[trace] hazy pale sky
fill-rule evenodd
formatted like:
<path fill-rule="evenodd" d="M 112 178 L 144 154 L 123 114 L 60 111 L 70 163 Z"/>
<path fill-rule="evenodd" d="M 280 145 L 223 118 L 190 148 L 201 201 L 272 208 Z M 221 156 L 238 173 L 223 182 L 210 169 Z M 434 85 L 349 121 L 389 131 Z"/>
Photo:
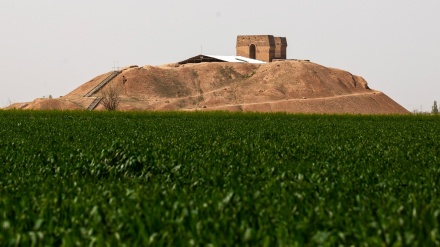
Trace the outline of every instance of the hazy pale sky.
<path fill-rule="evenodd" d="M 288 45 L 287 58 L 308 59 L 324 66 L 342 69 L 365 78 L 371 88 L 382 91 L 410 111 L 416 110 L 430 111 L 434 100 L 440 101 L 440 0 L 372 0 L 364 1 L 342 0 L 234 0 L 171 0 L 167 1 L 133 0 L 86 0 L 66 1 L 44 0 L 0 0 L 0 107 L 10 103 L 30 101 L 36 98 L 50 95 L 57 97 L 64 95 L 96 76 L 111 70 L 117 60 L 120 67 L 131 65 L 157 65 L 180 61 L 200 53 L 202 45 L 204 54 L 217 55 L 235 55 L 236 35 L 255 34 L 268 34 L 287 37 Z"/>

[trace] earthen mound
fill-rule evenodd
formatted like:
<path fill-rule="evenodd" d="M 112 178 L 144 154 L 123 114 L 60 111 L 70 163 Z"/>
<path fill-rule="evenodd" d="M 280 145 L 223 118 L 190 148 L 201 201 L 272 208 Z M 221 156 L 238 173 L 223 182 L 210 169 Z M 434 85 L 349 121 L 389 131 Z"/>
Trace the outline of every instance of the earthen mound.
<path fill-rule="evenodd" d="M 26 109 L 105 109 L 102 103 L 92 106 L 97 97 L 102 97 L 102 91 L 112 88 L 120 93 L 120 110 L 150 110 L 159 111 L 174 110 L 178 111 L 211 110 L 273 112 L 308 113 L 342 113 L 365 114 L 405 114 L 410 113 L 383 93 L 369 88 L 365 80 L 346 71 L 326 67 L 306 61 L 281 61 L 265 64 L 233 63 L 207 63 L 179 65 L 175 64 L 154 67 L 150 66 L 139 67 L 131 66 L 115 73 L 111 72 L 99 76 L 85 83 L 60 99 L 44 99 L 32 102 L 21 108 Z M 88 92 L 93 92 L 94 88 L 99 88 L 94 94 L 84 97 Z M 106 78 L 112 78 L 109 82 L 102 86 Z"/>

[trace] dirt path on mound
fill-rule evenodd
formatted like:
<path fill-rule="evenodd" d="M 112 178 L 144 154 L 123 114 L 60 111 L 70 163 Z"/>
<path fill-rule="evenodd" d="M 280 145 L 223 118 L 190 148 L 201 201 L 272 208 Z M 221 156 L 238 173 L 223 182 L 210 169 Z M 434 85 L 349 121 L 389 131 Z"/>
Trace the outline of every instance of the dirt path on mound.
<path fill-rule="evenodd" d="M 287 99 L 283 99 L 279 100 L 262 102 L 250 103 L 233 104 L 219 105 L 214 107 L 214 108 L 221 107 L 226 107 L 243 106 L 254 105 L 267 104 L 271 104 L 280 102 L 299 101 L 321 100 L 328 100 L 340 98 L 356 96 L 371 95 L 379 95 L 383 93 L 379 91 L 373 91 L 375 92 L 356 93 L 341 95 L 332 96 L 328 97 L 323 97 L 305 98 Z"/>
<path fill-rule="evenodd" d="M 382 92 L 374 90 L 370 91 L 372 92 L 352 93 L 348 94 L 340 95 L 325 97 L 318 97 L 287 99 L 283 99 L 279 100 L 262 102 L 250 103 L 231 104 L 221 105 L 216 106 L 214 107 L 236 106 L 256 105 L 263 104 L 268 104 L 280 102 L 291 101 L 297 101 L 310 100 L 317 99 L 315 100 L 332 99 L 355 96 L 368 95 L 382 94 Z M 195 95 L 191 95 L 174 99 L 169 99 L 169 101 L 174 102 L 179 101 L 183 99 L 189 99 L 193 98 L 198 97 L 201 95 L 203 96 L 211 94 L 217 92 L 228 90 L 232 90 L 236 91 L 234 85 L 229 85 L 223 87 L 208 91 Z"/>

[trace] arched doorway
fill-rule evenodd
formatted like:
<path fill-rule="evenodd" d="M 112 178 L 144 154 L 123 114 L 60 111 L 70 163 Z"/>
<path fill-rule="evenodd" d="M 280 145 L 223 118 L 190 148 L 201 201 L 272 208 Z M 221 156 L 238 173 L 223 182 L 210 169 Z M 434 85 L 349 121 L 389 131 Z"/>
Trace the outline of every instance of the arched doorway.
<path fill-rule="evenodd" d="M 249 58 L 254 59 L 256 59 L 256 46 L 253 44 L 252 43 L 249 47 Z"/>

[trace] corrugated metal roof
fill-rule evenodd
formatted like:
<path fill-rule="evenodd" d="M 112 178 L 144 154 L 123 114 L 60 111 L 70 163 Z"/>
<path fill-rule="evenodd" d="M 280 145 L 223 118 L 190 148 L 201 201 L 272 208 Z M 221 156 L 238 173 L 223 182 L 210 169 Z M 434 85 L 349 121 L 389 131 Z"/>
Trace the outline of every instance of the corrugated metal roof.
<path fill-rule="evenodd" d="M 260 64 L 265 63 L 265 62 L 258 60 L 248 58 L 240 56 L 225 56 L 209 55 L 205 55 L 202 54 L 195 56 L 177 63 L 182 64 L 192 63 L 211 62 L 230 62 L 251 63 L 255 63 Z"/>
<path fill-rule="evenodd" d="M 252 63 L 256 63 L 261 64 L 266 62 L 254 59 L 244 57 L 240 56 L 222 56 L 212 55 L 208 55 L 208 56 L 221 60 L 228 62 L 237 62 Z"/>

